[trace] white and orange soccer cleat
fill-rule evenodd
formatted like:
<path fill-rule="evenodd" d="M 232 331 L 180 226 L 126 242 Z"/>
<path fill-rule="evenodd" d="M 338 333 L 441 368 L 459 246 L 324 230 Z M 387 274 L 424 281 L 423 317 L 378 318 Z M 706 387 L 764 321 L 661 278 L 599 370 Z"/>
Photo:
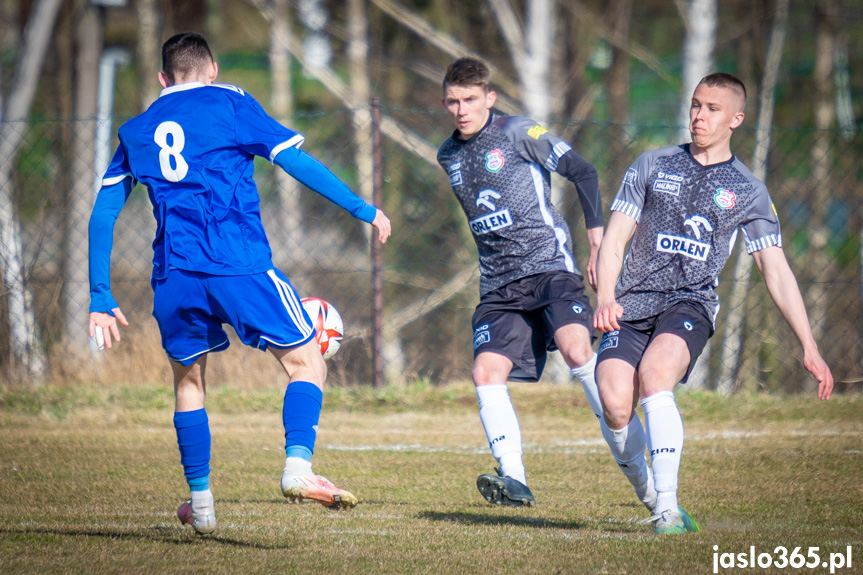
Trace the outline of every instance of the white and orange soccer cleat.
<path fill-rule="evenodd" d="M 304 499 L 308 499 L 316 501 L 322 505 L 331 509 L 350 509 L 358 503 L 357 498 L 352 494 L 335 486 L 331 481 L 322 476 L 313 474 L 303 475 L 283 474 L 281 481 L 281 487 L 283 495 L 292 502 L 298 502 Z"/>

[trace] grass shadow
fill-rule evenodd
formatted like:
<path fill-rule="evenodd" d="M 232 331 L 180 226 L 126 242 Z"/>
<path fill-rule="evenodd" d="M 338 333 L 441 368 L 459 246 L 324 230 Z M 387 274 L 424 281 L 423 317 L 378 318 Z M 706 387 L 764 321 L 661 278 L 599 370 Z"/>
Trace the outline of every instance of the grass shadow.
<path fill-rule="evenodd" d="M 133 532 L 100 530 L 48 528 L 41 527 L 30 529 L 0 528 L 0 534 L 28 536 L 38 535 L 76 537 L 90 537 L 114 540 L 123 540 L 153 542 L 182 546 L 205 544 L 215 544 L 240 548 L 268 550 L 283 549 L 293 549 L 293 545 L 264 545 L 257 543 L 235 539 L 218 534 L 204 536 L 191 533 L 191 529 L 179 531 L 173 528 L 149 527 Z"/>
<path fill-rule="evenodd" d="M 479 525 L 498 526 L 505 525 L 522 526 L 543 529 L 561 529 L 576 530 L 586 528 L 586 524 L 573 521 L 562 521 L 536 517 L 491 514 L 474 514 L 462 512 L 448 512 L 424 511 L 415 516 L 419 518 L 434 521 L 448 522 L 463 525 Z"/>

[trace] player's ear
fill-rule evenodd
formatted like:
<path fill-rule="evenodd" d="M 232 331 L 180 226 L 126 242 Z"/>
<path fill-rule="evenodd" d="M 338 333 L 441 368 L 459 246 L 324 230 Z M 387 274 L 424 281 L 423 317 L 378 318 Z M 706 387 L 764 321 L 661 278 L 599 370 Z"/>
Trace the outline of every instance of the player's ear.
<path fill-rule="evenodd" d="M 210 70 L 208 72 L 208 78 L 210 85 L 214 82 L 218 74 L 218 65 L 214 60 L 211 64 Z"/>
<path fill-rule="evenodd" d="M 735 114 L 732 120 L 731 125 L 731 129 L 735 129 L 739 127 L 743 122 L 744 118 L 744 113 L 742 112 L 737 112 L 739 113 Z"/>
<path fill-rule="evenodd" d="M 491 90 L 487 93 L 486 99 L 487 109 L 491 109 L 493 107 L 496 100 L 497 95 L 495 91 Z"/>
<path fill-rule="evenodd" d="M 167 76 L 164 72 L 160 71 L 158 74 L 159 81 L 161 86 L 165 88 L 169 87 L 171 84 Z"/>

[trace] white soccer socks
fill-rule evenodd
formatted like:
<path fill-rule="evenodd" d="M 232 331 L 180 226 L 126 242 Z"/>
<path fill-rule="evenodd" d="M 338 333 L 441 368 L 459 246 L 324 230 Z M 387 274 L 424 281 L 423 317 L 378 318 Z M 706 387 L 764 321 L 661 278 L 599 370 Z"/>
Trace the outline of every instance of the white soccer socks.
<path fill-rule="evenodd" d="M 682 450 L 684 433 L 682 419 L 672 391 L 663 391 L 642 399 L 641 404 L 644 411 L 648 444 L 651 455 L 655 486 L 657 493 L 657 500 L 654 516 L 668 510 L 677 513 L 678 507 L 677 498 L 678 476 Z"/>
<path fill-rule="evenodd" d="M 602 416 L 603 412 L 600 398 L 595 378 L 595 370 L 597 355 L 594 353 L 590 361 L 583 366 L 570 369 L 570 373 L 579 379 L 582 384 L 587 400 L 596 417 L 602 420 Z"/>
<path fill-rule="evenodd" d="M 610 448 L 611 452 L 622 471 L 634 488 L 638 497 L 651 513 L 654 511 L 657 495 L 645 455 L 646 439 L 642 424 L 636 412 L 627 426 L 619 430 L 610 430 L 604 418 L 600 418 L 600 426 L 604 437 Z"/>
<path fill-rule="evenodd" d="M 526 474 L 522 459 L 522 441 L 519 423 L 506 384 L 493 384 L 476 386 L 480 418 L 486 433 L 493 456 L 499 462 L 502 474 L 510 477 L 526 485 Z"/>

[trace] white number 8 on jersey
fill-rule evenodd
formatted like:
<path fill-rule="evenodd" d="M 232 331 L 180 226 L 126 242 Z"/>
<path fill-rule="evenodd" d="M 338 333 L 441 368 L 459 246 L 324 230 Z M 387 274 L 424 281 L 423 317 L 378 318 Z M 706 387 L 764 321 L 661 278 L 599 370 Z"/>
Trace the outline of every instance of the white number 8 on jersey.
<path fill-rule="evenodd" d="M 154 138 L 155 143 L 161 148 L 159 155 L 159 160 L 160 168 L 165 179 L 172 182 L 178 182 L 184 178 L 188 172 L 188 164 L 180 154 L 184 147 L 185 143 L 185 137 L 183 129 L 178 123 L 171 121 L 167 121 L 160 124 L 155 131 Z M 168 135 L 172 135 L 173 145 L 168 145 Z M 171 167 L 171 158 L 174 158 L 175 168 Z"/>

